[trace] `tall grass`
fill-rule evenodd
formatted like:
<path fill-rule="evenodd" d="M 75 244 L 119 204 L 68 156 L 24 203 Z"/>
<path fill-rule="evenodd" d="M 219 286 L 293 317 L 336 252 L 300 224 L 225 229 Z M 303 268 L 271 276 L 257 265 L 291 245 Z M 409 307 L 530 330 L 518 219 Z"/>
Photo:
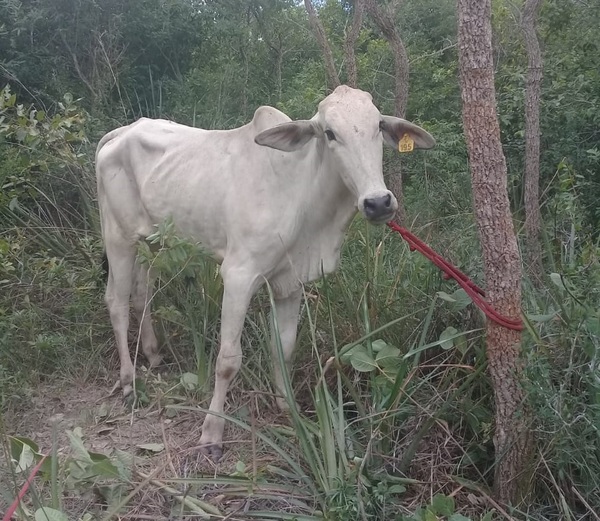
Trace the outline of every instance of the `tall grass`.
<path fill-rule="evenodd" d="M 294 372 L 286 382 L 290 409 L 289 426 L 283 425 L 274 407 L 271 365 L 283 360 L 270 358 L 268 309 L 272 301 L 268 288 L 257 296 L 248 313 L 243 341 L 245 363 L 230 393 L 229 424 L 247 433 L 274 457 L 263 465 L 252 451 L 239 451 L 246 463 L 233 473 L 171 477 L 163 483 L 179 492 L 186 486 L 197 492 L 196 508 L 207 493 L 254 499 L 246 518 L 273 519 L 430 519 L 461 514 L 476 519 L 494 506 L 488 492 L 493 473 L 493 401 L 482 334 L 483 318 L 455 286 L 384 227 L 373 228 L 357 218 L 350 229 L 337 274 L 306 286 Z M 0 197 L 0 391 L 4 406 L 26 407 L 27 389 L 43 379 L 105 376 L 116 366 L 112 336 L 102 297 L 101 254 L 90 149 L 85 141 L 69 141 L 76 119 L 70 119 L 71 134 L 47 134 L 28 142 L 12 137 L 10 152 L 0 154 L 3 181 L 22 160 L 27 165 L 8 197 Z M 577 197 L 568 190 L 547 205 L 554 210 L 556 227 L 547 231 L 546 254 L 553 272 L 543 292 L 525 286 L 523 307 L 529 319 L 523 344 L 527 371 L 528 404 L 533 412 L 532 430 L 537 440 L 529 501 L 505 515 L 525 519 L 596 519 L 600 506 L 600 385 L 598 356 L 600 332 L 600 250 L 592 235 L 585 236 L 577 209 Z M 171 223 L 165 222 L 156 230 L 157 250 L 141 244 L 139 260 L 150 263 L 160 275 L 153 300 L 154 315 L 168 361 L 170 375 L 166 409 L 191 412 L 208 403 L 214 359 L 218 349 L 222 286 L 217 267 L 198 247 L 178 238 Z M 445 209 L 433 177 L 423 187 L 408 187 L 409 200 L 417 201 L 421 188 L 431 214 L 420 213 L 412 223 L 418 232 L 477 279 L 482 275 L 472 221 L 464 202 L 464 180 L 457 172 L 442 183 L 450 202 Z M 55 469 L 48 492 L 42 487 L 36 504 L 59 508 L 60 473 Z M 126 502 L 155 479 L 146 475 L 135 482 L 120 476 Z M 257 427 L 255 415 L 262 415 L 263 425 Z M 573 173 L 562 169 L 569 183 Z"/>

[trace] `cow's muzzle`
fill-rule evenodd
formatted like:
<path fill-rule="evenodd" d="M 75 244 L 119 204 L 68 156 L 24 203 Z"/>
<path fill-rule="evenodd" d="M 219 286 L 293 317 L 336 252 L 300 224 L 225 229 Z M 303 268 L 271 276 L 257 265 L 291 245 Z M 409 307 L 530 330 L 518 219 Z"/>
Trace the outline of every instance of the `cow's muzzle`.
<path fill-rule="evenodd" d="M 396 199 L 391 192 L 388 192 L 384 195 L 366 198 L 362 201 L 362 210 L 365 216 L 370 222 L 377 223 L 384 223 L 390 220 L 394 215 L 398 207 Z"/>

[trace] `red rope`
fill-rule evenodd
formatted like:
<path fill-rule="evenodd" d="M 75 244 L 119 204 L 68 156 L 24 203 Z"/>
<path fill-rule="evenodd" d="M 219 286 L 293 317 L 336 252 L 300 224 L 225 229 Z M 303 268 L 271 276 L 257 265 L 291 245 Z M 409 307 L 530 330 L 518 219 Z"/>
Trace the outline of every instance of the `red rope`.
<path fill-rule="evenodd" d="M 25 495 L 35 476 L 41 467 L 43 463 L 46 458 L 45 454 L 32 470 L 29 476 L 13 502 L 3 516 L 2 521 L 10 521 L 14 513 L 17 509 L 21 501 Z"/>
<path fill-rule="evenodd" d="M 490 319 L 500 325 L 509 329 L 520 331 L 524 328 L 521 320 L 508 317 L 502 315 L 493 308 L 484 298 L 486 293 L 457 268 L 444 259 L 426 244 L 406 229 L 392 222 L 386 224 L 393 230 L 400 234 L 404 240 L 408 243 L 411 251 L 417 250 L 444 272 L 444 278 L 448 279 L 452 278 L 462 287 L 472 300 L 485 314 Z"/>

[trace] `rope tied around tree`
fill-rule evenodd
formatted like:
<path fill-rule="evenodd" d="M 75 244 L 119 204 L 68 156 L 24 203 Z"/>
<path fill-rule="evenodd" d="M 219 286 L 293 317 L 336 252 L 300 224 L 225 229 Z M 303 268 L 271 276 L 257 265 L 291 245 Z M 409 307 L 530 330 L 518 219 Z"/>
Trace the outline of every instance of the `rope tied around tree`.
<path fill-rule="evenodd" d="M 417 251 L 423 255 L 444 272 L 444 279 L 448 280 L 453 279 L 462 287 L 477 307 L 479 307 L 489 319 L 506 328 L 518 331 L 522 331 L 524 327 L 521 320 L 508 317 L 501 314 L 488 303 L 485 299 L 485 291 L 478 286 L 466 275 L 457 268 L 443 258 L 426 244 L 405 228 L 393 222 L 388 222 L 386 225 L 399 234 L 408 244 L 411 251 Z"/>

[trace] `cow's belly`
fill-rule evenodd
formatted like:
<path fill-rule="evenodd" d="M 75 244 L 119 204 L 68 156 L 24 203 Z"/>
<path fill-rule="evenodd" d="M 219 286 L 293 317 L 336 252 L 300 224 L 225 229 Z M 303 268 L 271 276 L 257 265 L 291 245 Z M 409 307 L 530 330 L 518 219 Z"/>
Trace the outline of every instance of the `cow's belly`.
<path fill-rule="evenodd" d="M 167 219 L 172 219 L 179 234 L 183 237 L 195 242 L 200 242 L 217 260 L 222 261 L 227 251 L 231 230 L 230 224 L 232 211 L 238 206 L 247 202 L 251 195 L 246 187 L 239 186 L 240 197 L 232 188 L 238 181 L 239 173 L 235 168 L 230 157 L 221 157 L 219 161 L 214 158 L 204 157 L 206 164 L 187 159 L 185 154 L 178 155 L 176 151 L 171 151 L 158 160 L 154 169 L 147 173 L 142 173 L 138 176 L 141 198 L 148 214 L 155 225 Z"/>
<path fill-rule="evenodd" d="M 142 189 L 142 200 L 147 213 L 154 226 L 171 218 L 175 226 L 177 235 L 193 242 L 199 242 L 217 261 L 222 261 L 227 247 L 227 235 L 223 224 L 222 213 L 214 202 L 218 194 L 199 191 L 188 183 L 162 183 L 158 189 L 158 183 L 148 179 Z"/>

